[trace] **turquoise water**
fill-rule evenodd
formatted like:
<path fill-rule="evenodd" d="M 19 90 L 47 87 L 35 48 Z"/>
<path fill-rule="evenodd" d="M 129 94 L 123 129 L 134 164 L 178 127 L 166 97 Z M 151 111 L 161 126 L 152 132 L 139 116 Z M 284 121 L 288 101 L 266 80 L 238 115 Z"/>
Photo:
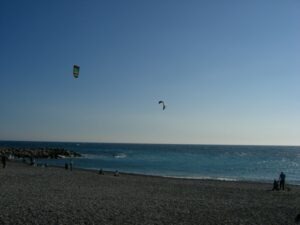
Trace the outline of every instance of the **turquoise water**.
<path fill-rule="evenodd" d="M 176 145 L 142 144 L 120 144 L 74 143 L 48 142 L 5 142 L 1 141 L 0 146 L 29 147 L 58 147 L 76 151 L 82 154 L 83 158 L 73 158 L 74 167 L 90 169 L 118 170 L 122 172 L 126 172 L 142 174 L 192 178 L 203 178 L 229 180 L 270 181 L 278 177 L 281 170 L 287 175 L 287 183 L 291 183 L 300 185 L 300 147 L 292 146 L 241 146 L 219 145 Z M 46 162 L 51 165 L 57 165 L 62 166 L 71 159 L 56 159 L 38 160 L 41 162 Z"/>

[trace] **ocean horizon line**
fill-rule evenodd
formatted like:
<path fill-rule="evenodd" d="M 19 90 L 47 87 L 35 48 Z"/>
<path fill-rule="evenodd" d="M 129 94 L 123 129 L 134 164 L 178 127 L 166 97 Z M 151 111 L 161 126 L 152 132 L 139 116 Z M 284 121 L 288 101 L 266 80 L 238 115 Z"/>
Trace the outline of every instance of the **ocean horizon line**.
<path fill-rule="evenodd" d="M 123 145 L 121 144 L 136 145 L 182 145 L 203 146 L 252 146 L 263 147 L 265 146 L 270 147 L 274 146 L 275 147 L 300 147 L 300 143 L 299 145 L 294 145 L 274 144 L 229 144 L 215 143 L 217 144 L 211 143 L 159 143 L 139 142 L 107 142 L 87 141 L 56 141 L 50 140 L 52 141 L 42 140 L 0 140 L 0 142 L 23 142 L 44 143 L 60 143 L 81 144 L 117 144 Z"/>

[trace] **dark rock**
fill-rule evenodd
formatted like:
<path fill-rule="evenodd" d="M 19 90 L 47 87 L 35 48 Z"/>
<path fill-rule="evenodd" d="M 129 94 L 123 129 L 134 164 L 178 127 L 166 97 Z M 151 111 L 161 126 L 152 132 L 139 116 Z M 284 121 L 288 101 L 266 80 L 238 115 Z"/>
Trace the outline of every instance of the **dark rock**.
<path fill-rule="evenodd" d="M 81 154 L 78 153 L 73 151 L 67 150 L 63 148 L 16 148 L 10 147 L 8 148 L 0 148 L 0 155 L 10 155 L 17 158 L 56 158 L 54 159 L 65 157 L 81 157 Z"/>

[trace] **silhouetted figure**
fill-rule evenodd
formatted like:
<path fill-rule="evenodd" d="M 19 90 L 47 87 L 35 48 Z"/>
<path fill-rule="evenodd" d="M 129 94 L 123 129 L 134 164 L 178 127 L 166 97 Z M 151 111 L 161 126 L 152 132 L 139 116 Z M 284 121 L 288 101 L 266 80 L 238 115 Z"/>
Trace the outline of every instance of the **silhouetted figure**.
<path fill-rule="evenodd" d="M 2 160 L 2 164 L 4 169 L 6 166 L 6 158 L 3 154 L 1 158 Z"/>
<path fill-rule="evenodd" d="M 100 175 L 104 175 L 104 173 L 102 169 L 100 169 L 99 172 Z"/>
<path fill-rule="evenodd" d="M 34 161 L 33 157 L 30 157 L 30 165 L 34 166 L 35 164 L 35 159 Z"/>
<path fill-rule="evenodd" d="M 72 172 L 73 166 L 73 160 L 71 160 L 70 163 L 70 169 Z"/>
<path fill-rule="evenodd" d="M 119 176 L 119 171 L 117 169 L 114 174 L 114 176 Z"/>
<path fill-rule="evenodd" d="M 65 163 L 65 169 L 68 170 L 68 163 Z"/>
<path fill-rule="evenodd" d="M 282 172 L 281 172 L 279 177 L 280 187 L 280 191 L 281 189 L 284 190 L 285 185 L 285 181 L 286 175 Z"/>
<path fill-rule="evenodd" d="M 278 181 L 275 179 L 274 179 L 272 191 L 277 190 L 278 192 L 279 188 Z"/>
<path fill-rule="evenodd" d="M 300 214 L 298 214 L 295 219 L 295 222 L 298 223 L 300 222 Z"/>

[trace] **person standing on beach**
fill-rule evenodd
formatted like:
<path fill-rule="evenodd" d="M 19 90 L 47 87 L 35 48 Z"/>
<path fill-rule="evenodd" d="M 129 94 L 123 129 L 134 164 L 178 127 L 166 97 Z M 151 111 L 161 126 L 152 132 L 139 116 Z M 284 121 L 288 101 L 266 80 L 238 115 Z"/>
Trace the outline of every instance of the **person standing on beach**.
<path fill-rule="evenodd" d="M 279 177 L 280 185 L 280 191 L 281 189 L 284 190 L 285 182 L 286 175 L 282 172 L 281 172 Z"/>
<path fill-rule="evenodd" d="M 274 179 L 272 191 L 277 190 L 278 192 L 279 188 L 278 185 L 278 181 L 275 179 Z"/>
<path fill-rule="evenodd" d="M 4 168 L 6 167 L 6 158 L 3 154 L 1 158 L 2 158 L 3 169 Z"/>
<path fill-rule="evenodd" d="M 70 171 L 72 171 L 73 167 L 73 160 L 71 158 L 70 163 Z"/>

